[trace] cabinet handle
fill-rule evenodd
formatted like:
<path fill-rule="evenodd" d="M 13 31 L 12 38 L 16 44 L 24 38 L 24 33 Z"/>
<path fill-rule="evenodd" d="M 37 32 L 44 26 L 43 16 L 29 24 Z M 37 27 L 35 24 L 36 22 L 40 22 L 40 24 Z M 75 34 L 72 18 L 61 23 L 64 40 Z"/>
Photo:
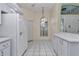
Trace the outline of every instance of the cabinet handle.
<path fill-rule="evenodd" d="M 22 34 L 22 32 L 20 32 L 20 37 Z"/>

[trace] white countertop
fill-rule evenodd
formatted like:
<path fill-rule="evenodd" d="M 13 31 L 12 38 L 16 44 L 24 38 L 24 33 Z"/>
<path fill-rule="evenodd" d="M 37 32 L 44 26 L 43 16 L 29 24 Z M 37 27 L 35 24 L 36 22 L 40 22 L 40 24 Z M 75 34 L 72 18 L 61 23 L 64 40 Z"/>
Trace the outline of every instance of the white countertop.
<path fill-rule="evenodd" d="M 10 37 L 0 37 L 0 43 L 11 39 Z"/>
<path fill-rule="evenodd" d="M 63 39 L 64 40 L 71 42 L 79 42 L 79 34 L 68 33 L 62 32 L 58 32 L 60 33 L 56 33 L 55 36 L 57 36 Z"/>

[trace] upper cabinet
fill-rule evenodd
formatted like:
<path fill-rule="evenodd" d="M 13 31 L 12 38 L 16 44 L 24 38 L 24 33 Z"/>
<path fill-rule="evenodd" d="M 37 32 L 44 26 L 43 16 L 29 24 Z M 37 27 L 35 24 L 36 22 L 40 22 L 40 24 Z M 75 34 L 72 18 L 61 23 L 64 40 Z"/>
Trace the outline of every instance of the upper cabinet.
<path fill-rule="evenodd" d="M 61 14 L 79 14 L 79 6 L 74 5 L 70 4 L 72 5 L 64 5 L 66 4 L 62 5 L 61 12 Z"/>
<path fill-rule="evenodd" d="M 17 4 L 15 3 L 0 3 L 0 25 L 2 20 L 1 18 L 1 14 L 6 13 L 17 13 L 22 14 L 21 10 Z"/>
<path fill-rule="evenodd" d="M 67 4 L 63 3 L 61 9 L 61 24 L 60 22 L 61 26 L 60 24 L 61 28 L 61 32 L 75 33 L 79 33 L 79 4 L 75 3 L 77 4 L 72 3 L 74 4 L 70 3 L 65 3 Z"/>
<path fill-rule="evenodd" d="M 18 13 L 22 13 L 20 8 L 19 7 L 16 3 L 0 3 L 0 9 L 5 12 L 10 13 L 14 13 L 14 12 Z"/>
<path fill-rule="evenodd" d="M 17 5 L 19 4 L 13 3 L 6 3 L 6 4 L 10 9 L 10 10 L 20 14 L 22 14 L 22 12 L 19 6 Z"/>

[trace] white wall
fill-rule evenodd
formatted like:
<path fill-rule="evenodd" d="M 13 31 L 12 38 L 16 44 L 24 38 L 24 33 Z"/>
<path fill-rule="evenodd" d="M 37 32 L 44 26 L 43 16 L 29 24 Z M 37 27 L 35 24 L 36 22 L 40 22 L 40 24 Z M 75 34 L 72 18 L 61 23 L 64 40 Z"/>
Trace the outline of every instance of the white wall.
<path fill-rule="evenodd" d="M 24 16 L 24 18 L 26 21 L 27 22 L 27 25 L 26 26 L 28 27 L 27 31 L 28 30 L 28 42 L 29 40 L 33 39 L 33 36 L 32 35 L 33 35 L 33 21 L 35 17 L 34 12 L 30 10 L 28 8 L 22 8 L 22 11 L 23 11 L 23 16 Z M 32 24 L 29 23 L 32 22 Z M 30 28 L 29 27 L 30 26 Z M 32 31 L 30 32 L 30 31 Z M 31 27 L 32 27 L 32 28 Z M 30 30 L 29 30 L 30 29 Z"/>
<path fill-rule="evenodd" d="M 35 18 L 35 13 L 31 10 L 30 10 L 27 8 L 21 8 L 23 13 L 24 18 L 27 20 L 34 20 Z"/>
<path fill-rule="evenodd" d="M 51 34 L 50 26 L 50 21 L 51 23 L 50 19 L 51 21 L 50 17 L 50 13 L 45 11 L 45 16 L 46 16 L 48 20 L 48 25 L 49 23 L 48 28 L 48 32 L 49 30 L 48 35 L 48 37 L 40 37 L 40 19 L 42 15 L 42 13 L 40 12 L 36 12 L 36 13 L 31 10 L 30 10 L 27 8 L 23 9 L 22 8 L 24 15 L 25 19 L 27 20 L 31 20 L 33 23 L 32 28 L 33 26 L 32 30 L 33 30 L 32 34 L 33 36 L 33 40 L 46 39 L 50 39 L 50 34 L 51 36 L 50 32 Z"/>
<path fill-rule="evenodd" d="M 31 10 L 30 10 L 27 8 L 23 9 L 24 14 L 24 18 L 25 16 L 28 20 L 32 20 L 33 22 L 33 38 L 34 40 L 45 39 L 51 39 L 54 34 L 55 33 L 60 31 L 60 19 L 61 15 L 60 17 L 61 4 L 55 4 L 55 6 L 51 9 L 53 10 L 46 12 L 45 10 L 45 16 L 47 17 L 48 21 L 48 29 L 49 33 L 48 31 L 48 37 L 40 37 L 40 19 L 42 15 L 41 12 L 35 13 Z"/>
<path fill-rule="evenodd" d="M 28 31 L 27 30 L 28 34 L 28 41 L 34 40 L 33 39 L 33 32 L 32 34 L 33 30 L 33 22 L 30 20 L 27 21 L 27 25 Z"/>

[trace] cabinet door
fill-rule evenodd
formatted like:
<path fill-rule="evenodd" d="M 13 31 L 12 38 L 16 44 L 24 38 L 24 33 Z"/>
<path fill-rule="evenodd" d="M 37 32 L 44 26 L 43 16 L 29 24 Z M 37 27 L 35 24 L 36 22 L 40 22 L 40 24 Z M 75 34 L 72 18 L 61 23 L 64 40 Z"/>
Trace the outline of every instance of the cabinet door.
<path fill-rule="evenodd" d="M 53 40 L 53 49 L 55 49 L 55 37 Z"/>
<path fill-rule="evenodd" d="M 58 43 L 58 56 L 61 56 L 62 54 L 62 39 L 59 38 Z"/>
<path fill-rule="evenodd" d="M 63 56 L 67 56 L 67 52 L 68 46 L 68 42 L 63 40 L 62 45 L 62 54 Z"/>
<path fill-rule="evenodd" d="M 59 38 L 55 36 L 54 43 L 54 51 L 57 56 L 58 54 L 58 40 Z"/>
<path fill-rule="evenodd" d="M 2 56 L 1 50 L 0 52 L 0 56 Z"/>
<path fill-rule="evenodd" d="M 9 47 L 5 49 L 3 51 L 3 56 L 10 56 L 10 47 Z"/>
<path fill-rule="evenodd" d="M 0 11 L 0 25 L 1 23 L 1 9 Z"/>

